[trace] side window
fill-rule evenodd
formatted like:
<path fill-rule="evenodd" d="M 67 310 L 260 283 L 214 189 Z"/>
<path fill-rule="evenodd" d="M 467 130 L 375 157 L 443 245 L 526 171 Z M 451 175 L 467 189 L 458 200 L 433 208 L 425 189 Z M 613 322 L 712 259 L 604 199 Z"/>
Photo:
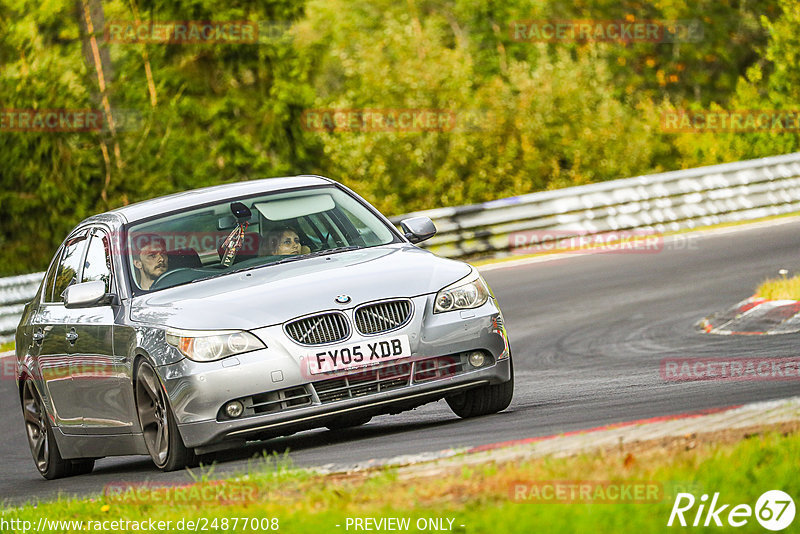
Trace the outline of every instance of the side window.
<path fill-rule="evenodd" d="M 58 270 L 60 262 L 61 249 L 59 249 L 45 278 L 45 284 L 43 290 L 43 302 L 54 302 L 53 296 L 53 287 L 55 282 L 56 274 Z"/>
<path fill-rule="evenodd" d="M 109 255 L 108 238 L 101 232 L 97 232 L 90 238 L 83 270 L 81 277 L 81 282 L 94 281 L 104 281 L 107 293 L 112 292 L 111 287 L 111 260 Z"/>
<path fill-rule="evenodd" d="M 56 277 L 52 298 L 54 302 L 63 302 L 63 292 L 71 285 L 77 282 L 77 278 L 80 271 L 80 262 L 83 256 L 86 244 L 86 240 L 85 236 L 81 236 L 67 243 L 60 261 Z"/>

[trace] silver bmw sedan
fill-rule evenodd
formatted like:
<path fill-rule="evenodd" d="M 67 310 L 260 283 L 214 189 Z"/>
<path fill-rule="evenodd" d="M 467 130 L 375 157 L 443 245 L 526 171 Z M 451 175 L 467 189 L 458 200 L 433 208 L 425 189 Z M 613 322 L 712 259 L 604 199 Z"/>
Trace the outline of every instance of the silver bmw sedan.
<path fill-rule="evenodd" d="M 460 418 L 493 414 L 508 407 L 513 395 L 513 369 L 508 339 L 499 305 L 477 270 L 463 262 L 440 258 L 414 245 L 437 232 L 430 218 L 404 219 L 401 232 L 357 194 L 333 180 L 313 175 L 243 182 L 201 189 L 154 199 L 90 217 L 76 227 L 59 248 L 34 299 L 25 308 L 16 334 L 17 382 L 28 440 L 36 468 L 47 479 L 91 472 L 97 458 L 116 455 L 148 454 L 159 469 L 168 471 L 194 464 L 200 455 L 317 427 L 335 430 L 365 424 L 375 415 L 394 414 L 443 398 Z"/>

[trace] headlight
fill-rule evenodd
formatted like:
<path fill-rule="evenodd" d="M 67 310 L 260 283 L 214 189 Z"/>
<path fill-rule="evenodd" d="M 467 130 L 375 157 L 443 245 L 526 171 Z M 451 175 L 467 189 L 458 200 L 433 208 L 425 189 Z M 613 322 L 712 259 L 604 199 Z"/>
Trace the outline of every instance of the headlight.
<path fill-rule="evenodd" d="M 166 334 L 166 341 L 177 349 L 188 358 L 194 361 L 203 362 L 215 361 L 230 356 L 248 352 L 266 347 L 262 341 L 252 334 L 244 331 L 197 331 L 169 330 Z"/>
<path fill-rule="evenodd" d="M 486 303 L 490 294 L 490 290 L 480 275 L 474 268 L 472 273 L 466 277 L 444 288 L 437 293 L 435 300 L 434 313 L 440 313 L 454 310 L 476 308 Z"/>

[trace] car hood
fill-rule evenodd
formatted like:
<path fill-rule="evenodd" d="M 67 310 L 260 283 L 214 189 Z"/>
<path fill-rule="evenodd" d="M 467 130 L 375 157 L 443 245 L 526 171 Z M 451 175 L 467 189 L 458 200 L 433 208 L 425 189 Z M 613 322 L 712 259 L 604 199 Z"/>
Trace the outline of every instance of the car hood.
<path fill-rule="evenodd" d="M 324 310 L 351 308 L 365 302 L 386 298 L 415 296 L 435 292 L 469 274 L 471 268 L 463 262 L 445 259 L 413 246 L 403 244 L 370 248 L 305 259 L 282 265 L 269 266 L 167 289 L 134 298 L 131 307 L 131 319 L 138 322 L 184 329 L 252 329 L 279 324 L 296 317 Z M 345 305 L 337 304 L 334 299 L 343 294 L 349 295 L 353 301 Z"/>

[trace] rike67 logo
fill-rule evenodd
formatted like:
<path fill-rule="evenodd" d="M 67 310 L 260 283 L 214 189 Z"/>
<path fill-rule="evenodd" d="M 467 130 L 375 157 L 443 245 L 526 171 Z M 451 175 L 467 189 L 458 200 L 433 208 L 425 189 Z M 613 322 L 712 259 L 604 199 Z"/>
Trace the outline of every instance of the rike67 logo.
<path fill-rule="evenodd" d="M 764 528 L 773 531 L 780 531 L 786 529 L 794 519 L 796 511 L 794 500 L 786 493 L 779 490 L 770 490 L 762 494 L 755 503 L 755 507 L 745 504 L 732 505 L 720 502 L 719 493 L 714 493 L 712 499 L 708 502 L 709 495 L 703 494 L 698 501 L 691 493 L 680 493 L 676 496 L 668 522 L 667 526 L 689 526 L 698 527 L 721 526 L 741 527 L 747 524 L 755 516 L 756 521 Z"/>

